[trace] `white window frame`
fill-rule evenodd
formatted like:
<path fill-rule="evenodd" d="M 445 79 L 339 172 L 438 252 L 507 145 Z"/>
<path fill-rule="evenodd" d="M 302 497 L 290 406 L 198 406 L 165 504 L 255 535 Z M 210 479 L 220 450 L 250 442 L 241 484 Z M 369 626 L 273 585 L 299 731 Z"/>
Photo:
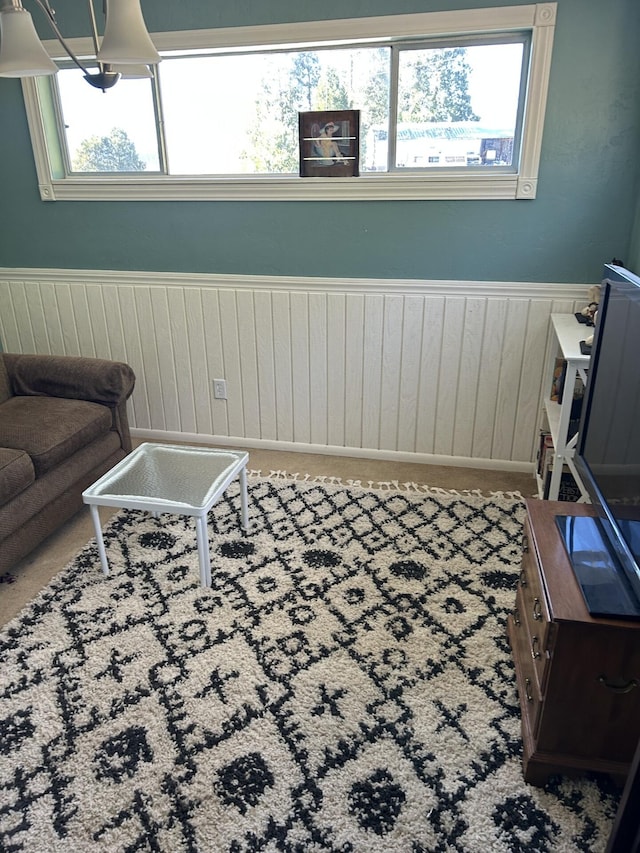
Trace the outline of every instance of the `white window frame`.
<path fill-rule="evenodd" d="M 41 199 L 45 201 L 66 200 L 245 200 L 390 200 L 535 199 L 557 8 L 557 2 L 526 5 L 286 24 L 156 33 L 152 37 L 158 51 L 321 44 L 368 39 L 416 38 L 530 31 L 531 53 L 518 173 L 509 174 L 448 170 L 442 172 L 372 173 L 350 178 L 303 178 L 294 175 L 228 176 L 176 176 L 161 174 L 68 175 L 60 177 L 54 166 L 60 154 L 49 149 L 44 116 L 51 113 L 51 105 L 44 102 L 36 79 L 24 78 L 22 83 Z M 78 55 L 91 54 L 90 39 L 71 39 L 70 45 Z M 53 40 L 44 43 L 51 56 L 59 56 L 59 44 Z"/>

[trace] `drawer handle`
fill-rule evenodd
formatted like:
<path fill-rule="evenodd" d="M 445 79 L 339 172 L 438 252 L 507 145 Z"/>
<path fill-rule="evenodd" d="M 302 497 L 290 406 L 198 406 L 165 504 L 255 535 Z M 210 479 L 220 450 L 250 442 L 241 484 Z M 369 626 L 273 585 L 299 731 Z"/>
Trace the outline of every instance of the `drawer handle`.
<path fill-rule="evenodd" d="M 532 702 L 533 700 L 533 696 L 531 692 L 531 681 L 528 677 L 525 680 L 525 692 L 526 698 L 528 702 Z"/>
<path fill-rule="evenodd" d="M 538 598 L 535 598 L 533 602 L 533 608 L 532 606 L 533 616 L 534 620 L 538 621 L 542 620 L 542 611 L 540 601 Z"/>
<path fill-rule="evenodd" d="M 629 693 L 639 685 L 638 679 L 632 679 L 625 681 L 621 678 L 610 680 L 604 675 L 600 675 L 597 680 L 600 683 L 608 689 L 616 693 L 621 694 Z"/>
<path fill-rule="evenodd" d="M 513 621 L 516 626 L 520 626 L 521 622 L 519 614 L 519 610 L 516 606 L 513 610 L 512 615 Z"/>
<path fill-rule="evenodd" d="M 533 636 L 531 643 L 531 653 L 533 660 L 537 660 L 541 657 L 541 653 L 539 647 L 539 640 L 537 636 Z"/>
<path fill-rule="evenodd" d="M 527 586 L 527 582 L 525 569 L 523 568 L 520 573 L 520 577 L 519 580 L 520 586 L 524 587 Z"/>

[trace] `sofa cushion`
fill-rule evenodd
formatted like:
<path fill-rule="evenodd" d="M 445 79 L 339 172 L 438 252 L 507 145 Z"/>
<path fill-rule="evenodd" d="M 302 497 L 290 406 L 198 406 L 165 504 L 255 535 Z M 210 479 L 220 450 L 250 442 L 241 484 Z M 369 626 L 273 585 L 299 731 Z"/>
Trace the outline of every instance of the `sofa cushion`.
<path fill-rule="evenodd" d="M 0 354 L 0 404 L 12 396 L 12 388 L 11 383 L 4 360 L 4 356 Z"/>
<path fill-rule="evenodd" d="M 35 471 L 30 457 L 22 450 L 0 447 L 0 506 L 5 504 L 21 492 L 35 480 Z"/>
<path fill-rule="evenodd" d="M 109 431 L 112 424 L 111 410 L 104 405 L 80 400 L 46 397 L 14 396 L 0 405 L 0 446 L 24 450 L 31 457 L 37 478 L 101 435 Z"/>

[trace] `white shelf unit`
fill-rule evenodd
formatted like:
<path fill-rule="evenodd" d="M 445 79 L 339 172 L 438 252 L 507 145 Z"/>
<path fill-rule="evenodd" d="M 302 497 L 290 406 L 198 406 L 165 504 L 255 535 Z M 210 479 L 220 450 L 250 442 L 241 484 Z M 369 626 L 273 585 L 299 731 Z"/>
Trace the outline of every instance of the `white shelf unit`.
<path fill-rule="evenodd" d="M 552 439 L 554 460 L 548 495 L 548 500 L 558 500 L 562 473 L 565 463 L 570 470 L 581 493 L 581 502 L 589 499 L 578 474 L 573 461 L 578 434 L 568 435 L 575 385 L 579 377 L 586 384 L 590 356 L 581 354 L 580 343 L 592 334 L 593 328 L 580 323 L 573 314 L 551 314 L 551 320 L 553 333 L 547 363 L 550 367 L 544 399 L 544 407 L 549 430 Z M 556 357 L 562 357 L 566 363 L 566 370 L 561 403 L 553 402 L 550 397 Z M 538 478 L 539 494 L 542 498 L 544 483 Z"/>

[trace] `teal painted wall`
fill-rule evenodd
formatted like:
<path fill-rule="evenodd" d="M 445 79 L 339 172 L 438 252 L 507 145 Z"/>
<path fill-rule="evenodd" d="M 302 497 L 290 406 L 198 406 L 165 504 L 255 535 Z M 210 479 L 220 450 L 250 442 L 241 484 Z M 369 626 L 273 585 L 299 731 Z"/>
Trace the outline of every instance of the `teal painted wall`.
<path fill-rule="evenodd" d="M 0 266 L 357 277 L 524 281 L 592 282 L 599 280 L 603 262 L 638 252 L 638 225 L 634 225 L 640 186 L 640 2 L 634 0 L 558 0 L 558 16 L 537 199 L 533 201 L 293 202 L 40 202 L 19 81 L 0 79 Z M 173 0 L 142 0 L 150 31 L 270 23 L 489 6 L 481 0 L 327 0 L 320 7 L 306 0 L 276 0 L 260 4 L 250 0 L 178 3 Z M 60 0 L 55 5 L 66 35 L 75 36 L 85 32 L 84 3 Z"/>

